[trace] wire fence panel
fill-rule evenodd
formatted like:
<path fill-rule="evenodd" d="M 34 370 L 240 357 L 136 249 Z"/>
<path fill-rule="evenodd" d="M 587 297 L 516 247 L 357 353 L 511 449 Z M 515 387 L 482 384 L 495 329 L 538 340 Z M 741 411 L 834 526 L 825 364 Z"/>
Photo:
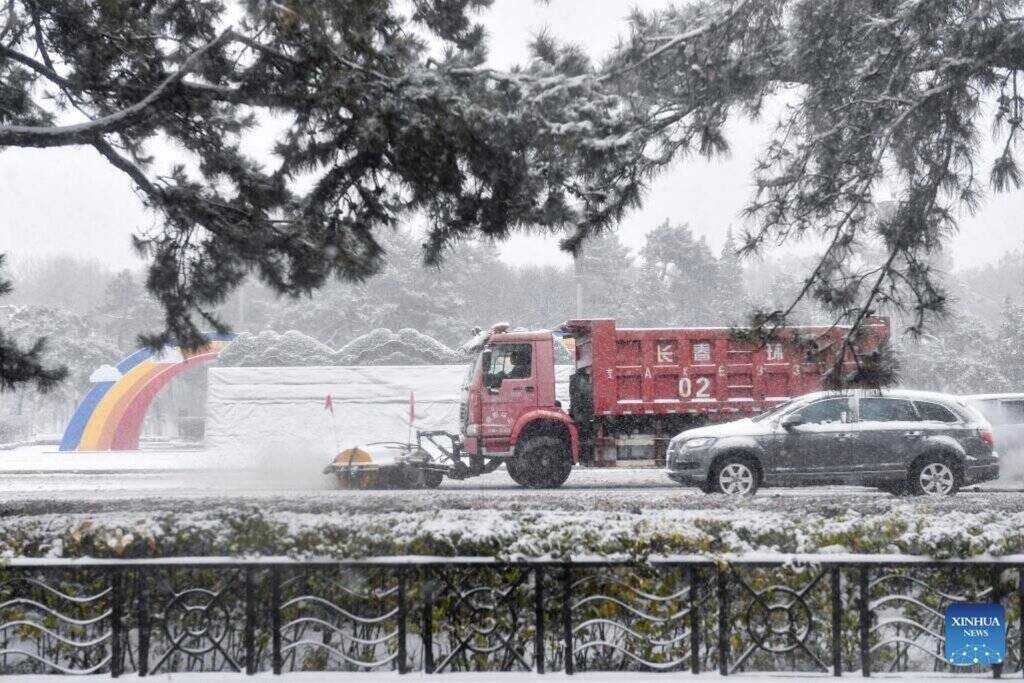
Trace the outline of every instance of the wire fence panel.
<path fill-rule="evenodd" d="M 0 674 L 95 673 L 150 675 L 183 672 L 419 671 L 426 672 L 718 672 L 723 675 L 764 671 L 864 675 L 909 672 L 953 672 L 1022 675 L 1024 558 L 973 561 L 821 556 L 713 559 L 690 557 L 631 562 L 593 560 L 503 562 L 485 558 L 396 558 L 358 561 L 198 558 L 163 560 L 13 560 L 0 570 Z M 944 611 L 958 602 L 995 602 L 1005 607 L 1009 629 L 1003 665 L 954 667 L 945 658 Z"/>

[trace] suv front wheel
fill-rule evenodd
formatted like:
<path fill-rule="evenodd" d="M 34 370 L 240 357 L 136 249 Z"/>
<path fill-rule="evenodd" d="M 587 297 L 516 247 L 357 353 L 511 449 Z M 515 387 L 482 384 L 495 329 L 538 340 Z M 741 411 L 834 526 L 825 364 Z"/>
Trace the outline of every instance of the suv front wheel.
<path fill-rule="evenodd" d="M 960 479 L 956 470 L 948 458 L 942 455 L 929 455 L 918 459 L 911 469 L 908 482 L 910 491 L 915 495 L 923 495 L 937 497 L 954 495 L 960 487 Z"/>
<path fill-rule="evenodd" d="M 758 489 L 759 483 L 758 473 L 756 467 L 750 459 L 742 456 L 727 456 L 717 464 L 708 483 L 706 490 L 710 493 L 724 494 L 734 496 L 752 496 Z"/>

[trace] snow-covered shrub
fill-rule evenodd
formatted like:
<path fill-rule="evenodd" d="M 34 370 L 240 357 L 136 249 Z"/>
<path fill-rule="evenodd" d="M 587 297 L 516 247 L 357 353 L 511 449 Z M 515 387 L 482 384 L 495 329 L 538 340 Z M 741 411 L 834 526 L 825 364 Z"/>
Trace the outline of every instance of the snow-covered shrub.
<path fill-rule="evenodd" d="M 461 358 L 460 354 L 433 338 L 411 328 L 402 328 L 397 334 L 399 341 L 418 349 L 420 349 L 431 357 L 436 358 L 438 363 L 457 363 Z"/>
<path fill-rule="evenodd" d="M 426 365 L 457 364 L 464 360 L 461 355 L 435 339 L 410 328 L 405 328 L 396 333 L 384 328 L 379 328 L 354 339 L 337 351 L 313 338 L 294 330 L 282 334 L 267 330 L 256 334 L 242 333 L 221 353 L 219 363 L 223 366 L 272 367 L 289 366 L 354 365 Z"/>
<path fill-rule="evenodd" d="M 354 339 L 339 349 L 338 354 L 341 359 L 348 361 L 355 359 L 395 337 L 394 333 L 390 329 L 379 328 L 371 331 Z M 354 364 L 349 361 L 342 364 Z"/>
<path fill-rule="evenodd" d="M 0 413 L 9 424 L 7 432 L 13 442 L 38 436 L 61 433 L 76 404 L 90 387 L 90 375 L 100 365 L 117 363 L 123 354 L 111 340 L 95 333 L 92 325 L 83 317 L 65 310 L 40 306 L 0 306 L 0 328 L 25 348 L 40 337 L 46 337 L 46 346 L 41 358 L 47 366 L 66 366 L 69 373 L 67 380 L 58 384 L 53 391 L 41 394 L 31 385 L 0 393 Z M 0 438 L 2 442 L 10 442 L 5 438 Z"/>
<path fill-rule="evenodd" d="M 783 506 L 769 499 L 744 501 L 735 508 L 687 509 L 666 508 L 606 509 L 591 516 L 572 509 L 436 509 L 424 503 L 419 509 L 398 509 L 377 503 L 364 509 L 327 509 L 215 508 L 138 517 L 130 513 L 52 514 L 0 517 L 0 555 L 33 557 L 47 554 L 58 539 L 65 555 L 110 556 L 105 539 L 119 528 L 139 541 L 120 550 L 126 556 L 216 555 L 253 553 L 355 557 L 408 554 L 513 557 L 564 557 L 570 555 L 594 555 L 640 559 L 662 554 L 835 553 L 873 554 L 896 553 L 937 558 L 1024 554 L 1024 515 L 1013 500 L 1004 499 L 996 504 L 966 495 L 947 501 L 906 501 L 894 498 L 867 499 L 854 510 L 847 505 L 787 500 Z"/>
<path fill-rule="evenodd" d="M 240 366 L 245 365 L 245 359 L 255 352 L 257 345 L 257 335 L 248 332 L 244 332 L 236 335 L 234 339 L 222 350 L 218 357 L 218 364 L 226 366 Z"/>
<path fill-rule="evenodd" d="M 341 349 L 337 354 L 349 365 L 426 365 L 453 364 L 461 362 L 462 358 L 458 353 L 436 340 L 415 330 L 407 328 L 401 330 L 397 333 L 381 328 L 357 338 Z"/>
<path fill-rule="evenodd" d="M 409 511 L 357 509 L 279 510 L 248 505 L 139 516 L 134 513 L 60 514 L 0 517 L 0 557 L 138 557 L 287 555 L 299 558 L 331 557 L 348 559 L 399 555 L 496 557 L 505 560 L 601 555 L 623 560 L 642 560 L 651 556 L 693 553 L 713 557 L 731 553 L 855 552 L 860 553 L 900 552 L 941 557 L 1021 552 L 1024 512 L 984 511 L 984 506 L 965 503 L 868 502 L 861 511 L 789 500 L 783 507 L 746 500 L 733 509 L 681 510 L 671 508 L 651 510 L 540 510 L 442 509 Z M 788 563 L 785 567 L 767 568 L 734 565 L 727 576 L 734 615 L 745 614 L 732 630 L 735 645 L 749 642 L 744 622 L 757 626 L 758 613 L 742 610 L 784 590 L 799 595 L 797 618 L 805 611 L 811 625 L 801 639 L 808 652 L 831 652 L 832 642 L 828 625 L 834 598 L 820 564 Z M 940 610 L 949 595 L 979 595 L 992 588 L 993 575 L 988 567 L 909 567 L 889 572 L 890 577 L 906 576 L 898 591 L 907 600 L 884 605 L 885 616 L 912 618 L 919 612 Z M 667 595 L 682 588 L 685 574 L 674 567 L 635 564 L 620 572 L 595 570 L 593 582 L 602 595 L 629 606 L 640 595 Z M 843 568 L 839 587 L 841 654 L 844 669 L 853 670 L 859 661 L 857 600 L 861 599 L 857 568 Z M 493 612 L 494 628 L 514 633 L 518 616 L 532 613 L 534 592 L 515 590 L 506 594 L 502 609 Z M 700 620 L 706 637 L 718 633 L 719 608 L 714 592 L 715 566 L 696 575 L 706 588 Z M 688 627 L 689 618 L 644 619 L 645 635 L 666 638 Z M 438 591 L 433 606 L 438 623 L 445 623 L 463 607 L 458 592 Z M 510 575 L 500 568 L 473 570 L 472 586 L 506 590 Z M 751 671 L 792 670 L 793 663 L 756 650 L 746 664 Z M 196 582 L 195 570 L 171 567 L 160 576 L 170 584 Z M 1005 597 L 1016 589 L 1016 568 L 1008 566 L 1000 576 Z M 244 620 L 244 601 L 225 600 L 224 605 L 238 624 Z M 893 663 L 893 651 L 882 648 L 872 655 L 879 671 Z M 1020 617 L 1018 601 L 1004 598 L 1008 623 L 1014 628 Z M 269 582 L 257 580 L 256 604 L 268 604 Z M 411 595 L 418 596 L 423 574 L 410 573 Z M 573 570 L 578 581 L 590 570 L 581 564 Z M 420 621 L 409 619 L 408 631 L 416 637 Z M 574 608 L 577 619 L 589 608 L 582 602 Z M 715 661 L 704 659 L 701 667 L 713 671 Z M 624 611 L 615 613 L 618 620 L 629 619 Z M 560 582 L 561 571 L 547 576 Z M 622 660 L 622 671 L 633 663 Z"/>
<path fill-rule="evenodd" d="M 336 355 L 333 349 L 312 338 L 297 331 L 292 330 L 282 334 L 272 331 L 263 331 L 255 335 L 248 333 L 241 334 L 223 350 L 219 357 L 219 365 L 226 366 L 272 367 L 285 366 L 313 366 L 337 364 Z"/>

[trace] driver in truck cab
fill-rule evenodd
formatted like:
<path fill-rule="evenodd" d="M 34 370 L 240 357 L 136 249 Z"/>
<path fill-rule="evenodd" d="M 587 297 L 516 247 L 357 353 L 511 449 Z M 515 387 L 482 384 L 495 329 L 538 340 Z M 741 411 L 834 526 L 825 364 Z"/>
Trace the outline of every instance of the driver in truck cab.
<path fill-rule="evenodd" d="M 531 377 L 531 355 L 528 347 L 524 348 L 519 347 L 513 350 L 510 355 L 510 359 L 511 366 L 503 375 L 505 379 L 523 379 Z"/>

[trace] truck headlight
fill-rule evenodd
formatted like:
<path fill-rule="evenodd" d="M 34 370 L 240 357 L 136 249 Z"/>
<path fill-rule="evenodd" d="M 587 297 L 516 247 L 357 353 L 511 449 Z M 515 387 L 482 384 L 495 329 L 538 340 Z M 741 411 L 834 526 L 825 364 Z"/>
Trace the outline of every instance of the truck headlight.
<path fill-rule="evenodd" d="M 689 439 L 683 442 L 681 448 L 685 450 L 701 448 L 711 445 L 716 440 L 711 437 L 698 437 L 696 438 Z"/>
<path fill-rule="evenodd" d="M 479 423 L 470 423 L 466 425 L 465 434 L 470 437 L 475 437 L 479 435 Z"/>

